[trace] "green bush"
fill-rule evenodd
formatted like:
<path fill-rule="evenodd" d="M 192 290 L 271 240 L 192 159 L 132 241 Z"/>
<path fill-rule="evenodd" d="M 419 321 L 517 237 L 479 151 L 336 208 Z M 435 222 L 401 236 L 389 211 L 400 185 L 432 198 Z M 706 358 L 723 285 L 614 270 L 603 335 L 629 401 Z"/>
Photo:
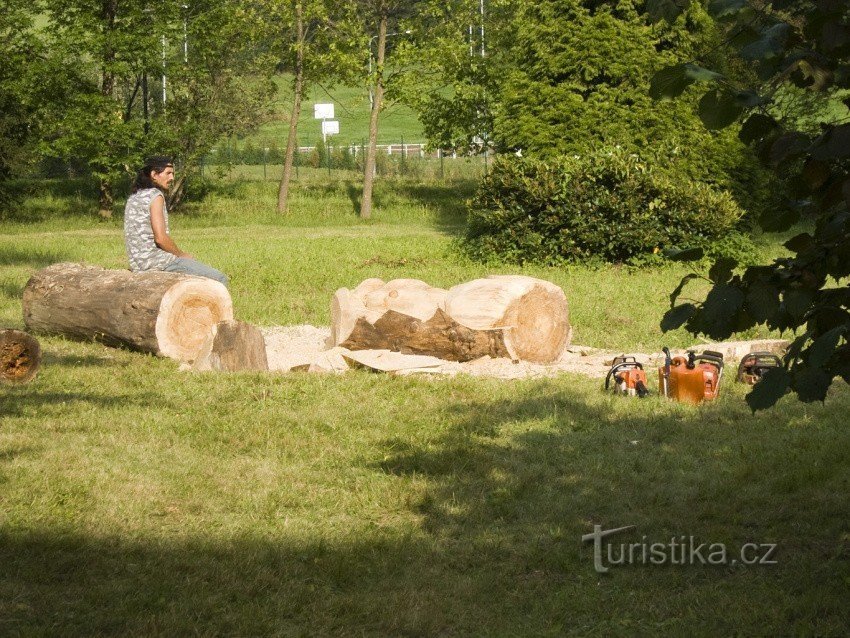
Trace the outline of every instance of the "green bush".
<path fill-rule="evenodd" d="M 654 171 L 636 155 L 614 148 L 579 156 L 566 156 L 547 161 L 507 156 L 499 157 L 469 205 L 469 223 L 464 245 L 467 252 L 476 259 L 552 264 L 573 261 L 639 262 L 668 248 L 687 246 L 707 246 L 729 234 L 743 216 L 743 211 L 728 193 L 698 182 L 674 180 L 667 175 Z"/>

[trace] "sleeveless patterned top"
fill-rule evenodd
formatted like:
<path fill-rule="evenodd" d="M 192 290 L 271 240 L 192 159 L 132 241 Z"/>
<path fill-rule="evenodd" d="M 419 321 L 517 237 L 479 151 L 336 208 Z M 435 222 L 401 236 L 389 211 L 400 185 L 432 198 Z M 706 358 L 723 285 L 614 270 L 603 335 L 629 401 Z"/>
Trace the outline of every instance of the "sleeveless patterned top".
<path fill-rule="evenodd" d="M 151 188 L 138 191 L 130 195 L 126 202 L 124 216 L 124 230 L 125 244 L 131 271 L 162 270 L 176 260 L 176 256 L 157 247 L 155 242 L 151 221 L 150 206 L 157 196 L 162 196 L 162 192 L 157 188 Z M 169 229 L 168 212 L 163 200 L 163 211 L 167 233 Z"/>

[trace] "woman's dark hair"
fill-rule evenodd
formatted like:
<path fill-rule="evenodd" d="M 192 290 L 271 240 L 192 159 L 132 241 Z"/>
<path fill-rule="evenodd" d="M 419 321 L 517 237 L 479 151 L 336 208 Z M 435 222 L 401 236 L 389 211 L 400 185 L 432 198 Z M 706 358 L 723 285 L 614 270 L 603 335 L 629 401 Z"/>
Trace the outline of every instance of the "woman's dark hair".
<path fill-rule="evenodd" d="M 131 189 L 131 193 L 150 188 L 156 187 L 151 178 L 151 172 L 154 171 L 160 173 L 168 167 L 173 166 L 173 162 L 171 158 L 167 156 L 152 156 L 146 160 L 144 165 L 137 174 Z"/>

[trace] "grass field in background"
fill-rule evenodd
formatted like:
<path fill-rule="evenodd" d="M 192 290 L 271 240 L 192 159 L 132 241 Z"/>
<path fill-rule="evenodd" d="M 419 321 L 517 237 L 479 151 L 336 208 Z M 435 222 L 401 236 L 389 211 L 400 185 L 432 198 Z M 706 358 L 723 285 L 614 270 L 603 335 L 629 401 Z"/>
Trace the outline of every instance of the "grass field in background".
<path fill-rule="evenodd" d="M 299 123 L 298 146 L 314 146 L 321 137 L 321 120 L 314 119 L 314 103 L 333 103 L 335 107 L 335 118 L 340 124 L 340 134 L 329 137 L 329 143 L 336 145 L 359 145 L 368 139 L 370 107 L 367 89 L 365 85 L 358 87 L 326 87 L 315 85 L 310 87 L 303 101 Z M 292 104 L 292 89 L 290 76 L 284 75 L 274 79 L 279 88 L 275 104 L 275 114 L 270 121 L 264 123 L 254 132 L 239 140 L 239 145 L 249 142 L 259 147 L 267 147 L 275 143 L 281 148 L 286 147 Z M 380 114 L 378 144 L 420 143 L 425 141 L 423 129 L 414 111 L 403 105 L 390 103 Z"/>
<path fill-rule="evenodd" d="M 719 401 L 696 409 L 659 400 L 624 400 L 601 393 L 599 381 L 568 374 L 549 380 L 395 378 L 357 371 L 342 376 L 183 373 L 172 360 L 43 336 L 44 368 L 32 384 L 19 388 L 0 387 L 0 635 L 684 635 L 843 635 L 848 625 L 850 471 L 849 391 L 837 383 L 825 404 L 803 405 L 788 397 L 772 410 L 752 417 L 743 400 L 745 389 L 726 378 Z M 320 173 L 301 176 L 289 216 L 274 213 L 276 183 L 245 179 L 223 183 L 170 221 L 177 244 L 230 274 L 236 317 L 262 325 L 327 324 L 332 291 L 370 277 L 416 277 L 444 287 L 491 272 L 519 272 L 550 279 L 567 291 L 576 343 L 625 350 L 689 345 L 693 340 L 680 331 L 661 336 L 657 323 L 684 268 L 487 268 L 459 257 L 453 246 L 474 181 L 378 180 L 374 220 L 358 221 L 356 180 L 326 180 Z M 120 218 L 101 222 L 91 215 L 92 196 L 83 186 L 59 183 L 34 194 L 21 212 L 39 218 L 31 223 L 11 220 L 0 226 L 0 325 L 21 327 L 20 295 L 29 275 L 61 259 L 125 268 Z M 611 538 L 624 543 L 691 535 L 707 543 L 777 543 L 775 566 L 613 566 L 607 575 L 594 572 L 592 548 L 579 540 L 597 524 L 609 528 L 635 524 L 635 530 Z M 757 239 L 764 258 L 780 253 L 782 236 Z"/>

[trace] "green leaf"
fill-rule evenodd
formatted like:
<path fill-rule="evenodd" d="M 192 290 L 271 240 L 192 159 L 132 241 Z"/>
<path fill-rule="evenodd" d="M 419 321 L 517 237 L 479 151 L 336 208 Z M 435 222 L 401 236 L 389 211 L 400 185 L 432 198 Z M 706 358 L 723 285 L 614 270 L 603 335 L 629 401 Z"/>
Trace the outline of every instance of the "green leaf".
<path fill-rule="evenodd" d="M 814 293 L 811 289 L 805 288 L 791 288 L 784 293 L 783 298 L 783 304 L 784 308 L 791 316 L 795 321 L 801 321 L 809 310 L 814 299 Z"/>
<path fill-rule="evenodd" d="M 716 18 L 723 18 L 734 14 L 747 7 L 747 0 L 715 0 L 708 5 L 708 10 L 711 15 Z"/>
<path fill-rule="evenodd" d="M 734 99 L 737 104 L 743 108 L 751 108 L 769 103 L 770 100 L 753 91 L 745 90 L 735 92 Z"/>
<path fill-rule="evenodd" d="M 699 117 L 707 128 L 711 130 L 718 130 L 726 127 L 732 124 L 743 112 L 743 108 L 736 102 L 735 98 L 722 91 L 710 91 L 703 96 L 699 103 Z"/>
<path fill-rule="evenodd" d="M 702 258 L 704 254 L 704 250 L 701 248 L 688 248 L 684 249 L 672 248 L 664 251 L 664 255 L 672 261 L 694 261 Z"/>
<path fill-rule="evenodd" d="M 780 305 L 779 292 L 777 286 L 756 283 L 750 286 L 749 290 L 746 297 L 746 303 L 748 311 L 757 322 L 762 323 L 769 321 L 778 310 Z"/>
<path fill-rule="evenodd" d="M 706 82 L 719 80 L 725 78 L 722 74 L 691 63 L 689 63 L 684 65 L 685 75 L 690 78 L 696 81 Z"/>
<path fill-rule="evenodd" d="M 665 313 L 660 324 L 663 333 L 679 328 L 689 320 L 693 316 L 697 309 L 695 305 L 690 303 L 686 303 L 670 309 Z"/>
<path fill-rule="evenodd" d="M 701 277 L 697 274 L 693 273 L 688 273 L 690 274 L 685 275 L 669 297 L 671 305 L 675 304 L 678 297 L 681 293 L 687 283 L 692 280 Z"/>
<path fill-rule="evenodd" d="M 845 124 L 830 129 L 820 138 L 814 144 L 812 150 L 812 157 L 817 160 L 824 160 L 845 159 L 850 156 L 850 125 Z"/>
<path fill-rule="evenodd" d="M 835 350 L 842 335 L 844 334 L 846 328 L 843 324 L 827 332 L 815 339 L 809 348 L 806 360 L 809 366 L 815 368 L 820 368 L 825 365 Z"/>
<path fill-rule="evenodd" d="M 806 161 L 801 173 L 801 177 L 808 188 L 810 192 L 817 190 L 827 182 L 831 175 L 831 169 L 829 163 L 811 158 Z"/>
<path fill-rule="evenodd" d="M 694 82 L 693 78 L 689 77 L 686 71 L 686 65 L 682 64 L 666 67 L 655 73 L 651 79 L 649 93 L 650 97 L 655 100 L 672 99 L 677 97 L 682 94 L 687 87 Z"/>
<path fill-rule="evenodd" d="M 810 248 L 814 245 L 814 241 L 812 237 L 809 233 L 801 233 L 786 241 L 783 245 L 785 247 L 792 252 L 799 253 L 804 251 Z"/>
<path fill-rule="evenodd" d="M 731 257 L 721 257 L 712 265 L 709 271 L 709 277 L 715 284 L 728 282 L 732 275 L 733 270 L 738 264 L 737 260 Z"/>
<path fill-rule="evenodd" d="M 699 317 L 698 326 L 699 330 L 714 339 L 725 339 L 734 331 L 737 321 L 737 314 L 743 305 L 745 298 L 743 291 L 736 287 L 726 284 L 714 285 L 703 303 Z"/>
<path fill-rule="evenodd" d="M 759 382 L 753 388 L 751 392 L 747 395 L 745 400 L 753 413 L 759 410 L 763 410 L 771 407 L 777 403 L 780 398 L 787 392 L 790 386 L 791 376 L 785 368 L 781 367 L 768 369 Z"/>
<path fill-rule="evenodd" d="M 652 23 L 655 23 L 663 19 L 668 22 L 673 22 L 690 5 L 690 0 L 647 0 L 646 5 L 646 10 Z"/>
<path fill-rule="evenodd" d="M 785 45 L 790 30 L 790 26 L 784 23 L 780 23 L 774 25 L 762 32 L 762 37 L 754 42 L 742 48 L 739 53 L 742 58 L 753 60 L 760 60 L 773 58 L 779 56 L 784 50 Z"/>
<path fill-rule="evenodd" d="M 796 392 L 799 399 L 804 402 L 824 401 L 828 390 L 832 382 L 832 376 L 820 368 L 814 368 L 807 366 L 802 368 L 795 370 L 793 377 L 793 388 Z"/>
<path fill-rule="evenodd" d="M 807 331 L 800 335 L 790 344 L 786 350 L 785 360 L 790 363 L 798 361 L 802 352 L 803 348 L 811 336 L 811 331 Z"/>
<path fill-rule="evenodd" d="M 743 124 L 739 133 L 739 138 L 743 143 L 748 144 L 763 139 L 780 128 L 772 117 L 758 113 L 751 115 Z"/>
<path fill-rule="evenodd" d="M 787 230 L 799 221 L 800 217 L 800 210 L 789 207 L 784 207 L 774 210 L 765 210 L 759 218 L 759 224 L 764 231 L 773 232 L 779 232 Z"/>

